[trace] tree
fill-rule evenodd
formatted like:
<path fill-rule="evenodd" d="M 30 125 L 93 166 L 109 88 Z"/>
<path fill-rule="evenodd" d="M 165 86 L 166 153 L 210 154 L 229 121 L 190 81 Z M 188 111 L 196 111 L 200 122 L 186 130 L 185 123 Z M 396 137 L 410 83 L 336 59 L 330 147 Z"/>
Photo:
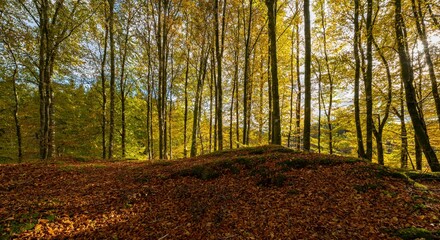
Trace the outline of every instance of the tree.
<path fill-rule="evenodd" d="M 221 33 L 219 30 L 220 26 L 218 13 L 219 9 L 219 0 L 215 0 L 214 6 L 215 30 L 215 53 L 217 65 L 217 71 L 216 94 L 217 103 L 216 110 L 217 128 L 218 146 L 218 150 L 223 150 L 223 122 L 222 118 L 223 106 L 222 101 L 223 103 L 222 84 L 223 84 L 222 79 L 222 60 L 224 48 L 225 29 L 226 17 L 226 0 L 223 1 L 222 14 L 221 29 Z"/>
<path fill-rule="evenodd" d="M 4 45 L 12 61 L 13 66 L 13 70 L 10 79 L 14 101 L 14 108 L 13 113 L 16 133 L 17 141 L 17 147 L 18 145 L 17 154 L 19 164 L 22 161 L 23 157 L 22 134 L 21 126 L 19 116 L 20 109 L 19 98 L 17 87 L 17 78 L 19 69 L 17 57 L 9 41 L 13 40 L 9 34 L 4 34 L 7 32 L 2 25 L 0 29 L 1 29 L 5 36 L 2 36 Z"/>
<path fill-rule="evenodd" d="M 428 66 L 429 76 L 431 83 L 432 95 L 434 99 L 435 107 L 437 115 L 437 119 L 440 127 L 440 96 L 438 91 L 438 87 L 435 70 L 434 69 L 434 64 L 431 55 L 430 48 L 426 32 L 426 28 L 421 6 L 421 0 L 416 5 L 416 0 L 411 0 L 413 15 L 415 20 L 418 37 L 419 37 L 422 43 L 426 64 Z"/>
<path fill-rule="evenodd" d="M 373 41 L 373 0 L 367 0 L 367 18 L 366 22 L 367 34 L 367 54 L 366 52 L 367 62 L 366 77 L 364 80 L 365 87 L 366 107 L 366 159 L 372 162 L 373 148 L 373 142 L 372 138 L 373 132 L 373 100 L 372 91 L 373 73 L 372 75 L 373 61 L 372 47 Z"/>
<path fill-rule="evenodd" d="M 310 144 L 311 112 L 311 36 L 310 15 L 309 4 L 310 6 L 309 0 L 304 0 L 304 20 L 305 28 L 304 26 L 305 36 L 305 68 L 304 81 L 305 91 L 304 110 L 303 141 L 303 147 L 305 151 L 310 151 Z"/>
<path fill-rule="evenodd" d="M 361 124 L 360 115 L 359 93 L 360 89 L 359 87 L 360 83 L 360 74 L 361 68 L 360 63 L 361 65 L 359 54 L 359 41 L 360 37 L 359 20 L 359 0 L 354 0 L 354 40 L 353 44 L 354 48 L 355 67 L 354 86 L 354 104 L 355 112 L 354 110 L 355 118 L 356 129 L 357 143 L 357 149 L 358 157 L 367 158 L 364 147 L 363 140 Z"/>
<path fill-rule="evenodd" d="M 115 55 L 115 41 L 114 18 L 115 0 L 108 0 L 110 12 L 109 10 L 109 30 L 110 52 L 110 121 L 108 154 L 108 158 L 111 159 L 113 158 L 114 144 L 115 120 L 115 91 L 116 85 L 115 87 L 116 82 Z"/>
<path fill-rule="evenodd" d="M 38 136 L 40 143 L 40 159 L 50 159 L 56 154 L 55 137 L 55 126 L 54 115 L 55 111 L 54 106 L 53 81 L 54 69 L 58 58 L 60 54 L 60 49 L 63 43 L 80 27 L 84 20 L 85 16 L 77 12 L 85 11 L 83 3 L 77 1 L 69 5 L 61 0 L 54 1 L 44 0 L 39 1 L 33 1 L 33 5 L 25 1 L 18 1 L 21 5 L 30 16 L 38 28 L 38 53 L 38 82 L 39 100 L 40 106 L 39 110 L 40 114 L 40 128 Z M 36 16 L 30 7 L 35 7 L 37 16 Z"/>
<path fill-rule="evenodd" d="M 413 84 L 414 82 L 414 75 L 409 56 L 407 38 L 406 28 L 402 14 L 401 0 L 395 0 L 395 28 L 401 71 L 401 76 L 404 83 L 407 108 L 412 121 L 416 137 L 423 150 L 425 156 L 432 171 L 440 171 L 440 165 L 436 155 L 429 141 L 429 137 L 427 133 L 426 126 L 417 105 L 417 101 L 415 89 Z"/>
<path fill-rule="evenodd" d="M 271 143 L 274 144 L 281 145 L 281 121 L 280 114 L 279 97 L 278 74 L 277 57 L 277 53 L 276 40 L 277 42 L 276 33 L 276 13 L 277 9 L 276 5 L 277 1 L 275 0 L 266 0 L 267 11 L 268 15 L 268 28 L 270 44 L 271 70 L 271 86 L 273 110 L 272 113 L 272 132 Z"/>

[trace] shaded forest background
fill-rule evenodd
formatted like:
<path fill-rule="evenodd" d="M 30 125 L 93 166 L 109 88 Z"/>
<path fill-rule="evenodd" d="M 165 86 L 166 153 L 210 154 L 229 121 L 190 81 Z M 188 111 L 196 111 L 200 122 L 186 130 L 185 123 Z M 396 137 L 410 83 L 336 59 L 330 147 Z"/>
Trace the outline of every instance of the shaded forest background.
<path fill-rule="evenodd" d="M 279 142 L 288 147 L 318 152 L 365 157 L 386 165 L 421 169 L 429 167 L 421 154 L 426 148 L 416 140 L 412 116 L 407 108 L 413 103 L 429 141 L 435 152 L 440 146 L 440 103 L 437 80 L 439 76 L 440 56 L 440 5 L 436 1 L 422 0 L 374 1 L 335 1 L 231 0 L 199 1 L 187 0 L 127 1 L 0 0 L 0 162 L 11 162 L 23 159 L 46 159 L 54 157 L 151 159 L 178 158 L 225 149 Z M 310 37 L 307 33 L 307 16 L 309 5 L 311 16 Z M 415 99 L 408 101 L 410 85 L 414 91 Z M 307 41 L 311 43 L 311 56 L 307 57 Z M 307 114 L 307 102 L 312 110 Z"/>

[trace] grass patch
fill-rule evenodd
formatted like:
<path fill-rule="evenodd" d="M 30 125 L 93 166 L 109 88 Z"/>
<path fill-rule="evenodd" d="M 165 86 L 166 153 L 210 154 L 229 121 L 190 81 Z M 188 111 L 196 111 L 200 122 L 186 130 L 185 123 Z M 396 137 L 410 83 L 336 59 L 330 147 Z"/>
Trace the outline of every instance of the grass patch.
<path fill-rule="evenodd" d="M 405 240 L 420 239 L 424 239 L 428 240 L 435 239 L 439 239 L 440 235 L 440 232 L 432 232 L 424 228 L 410 227 L 411 228 L 406 228 L 397 230 L 395 234 L 394 233 L 395 236 Z"/>
<path fill-rule="evenodd" d="M 405 173 L 408 177 L 414 180 L 435 181 L 440 181 L 440 173 L 426 173 L 411 171 L 409 171 Z"/>
<path fill-rule="evenodd" d="M 80 167 L 76 166 L 68 165 L 64 165 L 59 167 L 59 168 L 61 171 L 70 172 L 74 172 L 74 171 L 83 173 L 84 171 L 84 169 Z"/>
<path fill-rule="evenodd" d="M 6 164 L 17 163 L 17 160 L 14 160 L 13 158 L 5 156 L 0 156 L 0 164 Z"/>
<path fill-rule="evenodd" d="M 408 176 L 404 173 L 396 171 L 393 170 L 383 166 L 377 165 L 375 168 L 376 173 L 377 177 L 382 178 L 387 177 L 399 179 L 405 180 L 408 184 L 409 181 Z"/>
<path fill-rule="evenodd" d="M 26 231 L 31 230 L 34 228 L 38 221 L 39 215 L 39 213 L 28 213 L 20 216 L 14 220 L 8 222 L 4 225 L 0 226 L 0 239 L 12 239 L 15 234 L 19 234 Z"/>

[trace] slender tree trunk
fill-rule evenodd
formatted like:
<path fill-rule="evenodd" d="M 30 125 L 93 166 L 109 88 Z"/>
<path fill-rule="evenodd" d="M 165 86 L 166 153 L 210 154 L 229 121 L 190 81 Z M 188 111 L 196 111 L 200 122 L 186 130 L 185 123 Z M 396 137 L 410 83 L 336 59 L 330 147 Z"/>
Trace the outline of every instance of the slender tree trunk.
<path fill-rule="evenodd" d="M 250 0 L 249 5 L 249 16 L 245 33 L 245 48 L 244 71 L 244 77 L 243 100 L 243 139 L 242 143 L 245 145 L 249 145 L 249 137 L 248 120 L 250 112 L 249 110 L 250 106 L 249 93 L 251 83 L 250 74 L 250 70 L 251 40 L 251 31 L 253 16 L 253 0 Z"/>
<path fill-rule="evenodd" d="M 109 143 L 108 158 L 111 159 L 113 158 L 113 154 L 115 123 L 115 76 L 116 72 L 115 67 L 115 53 L 114 30 L 114 7 L 115 3 L 114 0 L 108 0 L 110 9 L 109 18 L 109 28 L 110 50 L 110 122 L 109 139 Z"/>
<path fill-rule="evenodd" d="M 22 160 L 23 156 L 22 142 L 21 125 L 19 119 L 19 100 L 18 96 L 16 78 L 18 72 L 18 68 L 16 63 L 12 78 L 13 87 L 14 101 L 14 119 L 16 131 L 17 140 L 18 148 L 18 160 L 19 164 Z"/>
<path fill-rule="evenodd" d="M 263 144 L 263 132 L 264 118 L 263 107 L 264 85 L 265 81 L 264 80 L 264 73 L 263 75 L 264 69 L 264 58 L 262 57 L 261 59 L 261 63 L 260 68 L 261 74 L 259 86 L 259 118 L 258 123 L 259 121 L 259 143 L 260 145 Z"/>
<path fill-rule="evenodd" d="M 292 30 L 291 37 L 291 44 L 290 63 L 290 101 L 289 120 L 289 128 L 287 144 L 288 147 L 291 147 L 292 137 L 292 131 L 293 117 L 293 108 L 294 102 L 293 104 L 294 86 L 294 77 L 293 75 L 294 67 L 293 63 L 294 59 L 294 44 L 295 46 L 294 36 L 295 32 L 293 31 Z"/>
<path fill-rule="evenodd" d="M 355 120 L 357 140 L 357 147 L 358 157 L 363 158 L 367 158 L 364 147 L 363 140 L 361 124 L 360 115 L 359 93 L 360 91 L 360 80 L 361 64 L 359 54 L 360 31 L 359 26 L 359 0 L 354 0 L 355 5 L 354 28 L 354 46 L 355 68 L 354 93 Z"/>
<path fill-rule="evenodd" d="M 406 38 L 406 29 L 402 15 L 401 0 L 395 0 L 395 26 L 399 57 L 401 68 L 401 76 L 403 80 L 405 88 L 405 93 L 408 111 L 410 115 L 418 142 L 421 146 L 432 171 L 440 171 L 440 165 L 437 157 L 430 143 L 425 124 L 417 105 L 416 93 L 413 85 L 414 79 L 414 75 L 409 56 Z"/>
<path fill-rule="evenodd" d="M 222 19 L 222 28 L 220 33 L 219 27 L 220 23 L 219 22 L 219 18 L 218 13 L 219 9 L 219 0 L 215 0 L 214 5 L 215 30 L 215 52 L 217 67 L 216 95 L 217 102 L 216 109 L 217 128 L 217 132 L 218 150 L 223 150 L 223 117 L 222 115 L 223 107 L 222 78 L 222 63 L 225 29 L 225 22 L 226 0 L 223 0 Z"/>
<path fill-rule="evenodd" d="M 21 125 L 19 119 L 19 109 L 20 111 L 19 98 L 17 88 L 17 83 L 18 67 L 17 60 L 13 51 L 10 45 L 6 41 L 2 41 L 4 42 L 9 53 L 13 61 L 14 67 L 14 69 L 11 78 L 11 83 L 13 92 L 14 100 L 14 109 L 13 111 L 15 127 L 16 131 L 17 143 L 17 151 L 18 163 L 21 163 L 23 157 L 22 140 Z"/>
<path fill-rule="evenodd" d="M 295 134 L 296 138 L 295 143 L 296 141 L 296 149 L 299 151 L 301 148 L 301 125 L 300 127 L 301 119 L 301 93 L 302 89 L 301 87 L 300 68 L 300 64 L 299 60 L 300 56 L 300 40 L 299 25 L 297 22 L 296 27 L 296 76 L 297 92 L 296 99 L 295 118 L 296 124 L 295 128 L 296 132 Z M 299 8 L 298 4 L 299 6 L 298 0 L 296 2 L 296 7 L 297 11 Z"/>
<path fill-rule="evenodd" d="M 281 121 L 280 116 L 279 93 L 278 84 L 277 61 L 277 56 L 276 49 L 277 51 L 276 42 L 276 13 L 277 9 L 276 4 L 277 0 L 267 0 L 265 1 L 268 11 L 268 28 L 270 44 L 271 68 L 271 82 L 272 102 L 273 106 L 272 117 L 272 133 L 271 144 L 281 145 Z"/>
<path fill-rule="evenodd" d="M 367 34 L 367 69 L 365 82 L 366 108 L 366 156 L 369 161 L 372 161 L 373 149 L 373 114 L 372 116 L 373 104 L 372 87 L 373 77 L 372 73 L 373 63 L 372 47 L 373 39 L 373 24 L 372 20 L 373 16 L 373 0 L 367 0 L 367 18 L 366 22 Z"/>
<path fill-rule="evenodd" d="M 384 64 L 386 70 L 387 82 L 387 88 L 386 105 L 383 118 L 381 119 L 379 114 L 378 117 L 378 124 L 377 129 L 373 124 L 373 132 L 375 136 L 376 140 L 377 151 L 378 163 L 384 166 L 383 140 L 382 142 L 383 136 L 383 131 L 388 119 L 389 113 L 391 107 L 392 99 L 392 79 L 391 72 L 389 64 L 382 51 L 382 50 L 377 44 L 373 37 L 373 43 L 376 49 L 376 50 L 379 54 L 383 64 Z"/>
<path fill-rule="evenodd" d="M 318 78 L 318 153 L 321 153 L 321 122 L 322 98 L 323 98 L 322 93 L 322 80 L 321 69 L 319 61 L 317 61 L 319 75 Z"/>
<path fill-rule="evenodd" d="M 403 81 L 401 81 L 400 84 L 399 96 L 400 100 L 399 105 L 400 109 L 399 111 L 395 108 L 393 108 L 395 115 L 399 118 L 400 122 L 401 130 L 401 141 L 400 158 L 401 168 L 407 168 L 408 166 L 408 141 L 406 125 L 405 120 L 404 96 L 403 89 L 404 91 Z"/>
<path fill-rule="evenodd" d="M 218 137 L 217 139 L 218 127 L 217 129 L 218 124 L 218 120 L 216 116 L 217 107 L 218 103 L 217 92 L 216 88 L 217 84 L 216 66 L 215 57 L 215 51 L 213 47 L 211 50 L 211 56 L 210 77 L 211 81 L 210 82 L 210 91 L 211 103 L 213 98 L 214 100 L 214 112 L 211 105 L 210 108 L 210 121 L 214 120 L 214 124 L 209 127 L 213 127 L 213 133 L 214 137 L 210 136 L 209 142 L 213 141 L 213 148 L 215 152 L 217 149 L 217 143 Z M 208 150 L 211 152 L 211 149 Z"/>
<path fill-rule="evenodd" d="M 214 103 L 213 97 L 214 99 L 213 93 L 214 83 L 213 83 L 215 80 L 214 72 L 213 72 L 215 68 L 213 68 L 214 62 L 212 58 L 211 65 L 211 73 L 209 85 L 209 95 L 210 99 L 209 112 L 209 138 L 208 151 L 211 152 L 212 152 L 213 146 L 212 148 L 213 139 L 212 137 L 213 133 L 213 101 Z M 216 142 L 217 138 L 215 136 L 214 138 L 214 150 L 216 147 Z M 216 132 L 216 129 L 214 129 L 214 132 Z M 217 124 L 215 123 L 214 123 L 215 126 Z M 217 103 L 217 101 L 214 102 Z"/>
<path fill-rule="evenodd" d="M 129 37 L 130 19 L 127 23 L 127 27 L 126 32 L 124 37 L 124 41 L 123 48 L 121 56 L 121 71 L 120 75 L 121 107 L 121 142 L 122 158 L 124 159 L 126 156 L 126 88 L 126 83 L 125 68 L 127 56 L 128 42 Z"/>
<path fill-rule="evenodd" d="M 330 68 L 329 60 L 327 50 L 327 41 L 326 26 L 325 17 L 324 4 L 322 4 L 321 9 L 321 21 L 323 33 L 323 48 L 326 68 L 327 72 L 327 76 L 329 81 L 329 98 L 328 109 L 326 113 L 329 139 L 329 154 L 333 154 L 333 140 L 331 116 L 332 112 L 333 96 L 333 80 Z"/>
<path fill-rule="evenodd" d="M 106 82 L 105 69 L 107 58 L 107 50 L 109 30 L 109 20 L 107 16 L 107 12 L 105 9 L 105 23 L 104 44 L 103 55 L 101 63 L 101 80 L 102 102 L 101 113 L 102 117 L 101 122 L 102 150 L 102 159 L 106 159 L 107 156 L 106 151 L 107 146 L 106 143 L 107 116 L 106 118 L 107 112 L 107 103 Z"/>
<path fill-rule="evenodd" d="M 426 63 L 428 67 L 429 76 L 431 81 L 431 87 L 435 105 L 439 127 L 440 127 L 440 98 L 436 76 L 434 68 L 434 63 L 433 63 L 430 51 L 430 45 L 429 45 L 426 33 L 426 29 L 423 15 L 420 4 L 417 7 L 415 0 L 411 0 L 414 18 L 415 19 L 418 36 L 422 42 L 425 59 Z"/>
<path fill-rule="evenodd" d="M 238 98 L 238 93 L 239 89 L 238 88 L 239 68 L 238 63 L 239 65 L 240 45 L 239 47 L 240 37 L 240 28 L 241 24 L 240 23 L 241 19 L 240 18 L 240 10 L 238 10 L 237 13 L 238 14 L 237 21 L 237 28 L 235 45 L 234 56 L 234 66 L 233 85 L 233 89 L 231 97 L 231 101 L 230 124 L 230 147 L 232 150 L 233 146 L 233 116 L 234 102 L 235 100 L 236 126 L 236 140 L 235 140 L 237 144 L 236 146 L 238 149 L 240 140 L 239 139 L 239 121 Z"/>
<path fill-rule="evenodd" d="M 203 46 L 201 51 L 200 62 L 197 78 L 197 83 L 196 94 L 194 103 L 193 120 L 193 124 L 192 135 L 190 156 L 194 158 L 197 154 L 197 136 L 199 131 L 199 127 L 201 106 L 201 99 L 204 81 L 206 73 L 207 63 L 209 55 L 205 53 L 205 46 Z"/>
<path fill-rule="evenodd" d="M 188 154 L 187 141 L 187 133 L 188 113 L 188 89 L 189 69 L 190 51 L 189 47 L 188 47 L 186 59 L 185 82 L 184 85 L 184 131 L 183 136 L 184 134 L 184 158 L 187 158 Z"/>
<path fill-rule="evenodd" d="M 305 33 L 305 73 L 304 78 L 305 92 L 304 115 L 303 136 L 304 134 L 303 141 L 303 147 L 305 151 L 310 151 L 310 145 L 311 111 L 311 32 L 310 19 L 309 0 L 304 0 L 304 11 Z"/>

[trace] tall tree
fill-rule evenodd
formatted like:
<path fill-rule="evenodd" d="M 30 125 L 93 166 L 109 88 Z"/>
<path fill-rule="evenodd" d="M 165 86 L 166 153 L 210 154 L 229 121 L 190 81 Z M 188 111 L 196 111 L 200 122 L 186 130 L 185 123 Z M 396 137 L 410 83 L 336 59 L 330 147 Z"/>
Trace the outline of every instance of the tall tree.
<path fill-rule="evenodd" d="M 13 68 L 12 73 L 10 77 L 10 81 L 12 86 L 12 90 L 14 102 L 13 114 L 17 140 L 17 155 L 19 164 L 22 161 L 23 157 L 22 134 L 21 126 L 19 116 L 20 109 L 19 98 L 17 87 L 17 80 L 19 68 L 18 64 L 18 60 L 16 54 L 13 49 L 13 48 L 9 42 L 13 39 L 8 35 L 3 36 L 3 42 L 10 57 L 12 61 Z M 2 25 L 1 29 L 4 34 L 7 32 L 5 30 Z"/>
<path fill-rule="evenodd" d="M 353 42 L 354 48 L 355 68 L 354 91 L 354 97 L 355 119 L 356 130 L 357 142 L 357 149 L 358 157 L 367 158 L 364 147 L 362 132 L 360 116 L 360 105 L 359 100 L 360 84 L 360 80 L 361 64 L 359 54 L 359 43 L 361 32 L 360 34 L 359 21 L 359 10 L 360 12 L 359 0 L 354 0 L 354 44 Z"/>
<path fill-rule="evenodd" d="M 440 128 L 440 97 L 438 89 L 438 85 L 433 61 L 431 56 L 430 47 L 427 36 L 425 22 L 420 1 L 411 0 L 412 8 L 417 30 L 418 36 L 422 42 L 426 65 L 428 66 L 429 77 L 431 81 L 432 97 L 433 95 L 436 110 L 438 123 Z"/>
<path fill-rule="evenodd" d="M 406 102 L 408 111 L 411 118 L 417 140 L 422 148 L 425 156 L 432 171 L 440 171 L 440 165 L 437 157 L 430 143 L 429 138 L 423 118 L 421 116 L 420 110 L 417 104 L 416 92 L 414 86 L 414 75 L 409 54 L 408 48 L 406 28 L 402 14 L 402 9 L 401 0 L 395 0 L 395 28 L 401 71 L 401 76 L 404 81 Z"/>
<path fill-rule="evenodd" d="M 108 44 L 109 26 L 109 20 L 107 14 L 107 5 L 104 1 L 104 37 L 102 57 L 100 69 L 102 102 L 101 111 L 102 118 L 101 119 L 101 134 L 102 158 L 105 159 L 107 155 L 106 150 L 107 147 L 106 144 L 107 114 L 107 95 L 106 90 L 107 86 L 106 81 L 106 73 L 107 51 Z"/>
<path fill-rule="evenodd" d="M 377 52 L 381 59 L 386 71 L 387 87 L 386 102 L 384 114 L 382 118 L 378 113 L 377 116 L 377 128 L 373 123 L 373 132 L 376 140 L 377 156 L 379 164 L 384 165 L 384 161 L 383 138 L 383 134 L 384 128 L 387 122 L 391 106 L 392 100 L 392 79 L 390 67 L 387 59 L 386 59 L 382 49 L 379 47 L 374 38 L 373 37 L 373 42 Z"/>
<path fill-rule="evenodd" d="M 366 105 L 366 158 L 371 161 L 373 153 L 373 112 L 372 114 L 373 106 L 372 86 L 373 78 L 372 70 L 373 66 L 373 56 L 372 52 L 373 36 L 373 0 L 367 0 L 367 18 L 366 22 L 367 34 L 367 54 L 366 52 L 367 62 L 366 77 L 364 80 L 365 89 Z"/>
<path fill-rule="evenodd" d="M 327 46 L 327 27 L 325 11 L 325 0 L 321 5 L 321 12 L 320 10 L 321 17 L 322 32 L 323 42 L 323 49 L 325 64 L 329 86 L 328 95 L 329 93 L 329 99 L 327 111 L 324 107 L 324 111 L 327 119 L 328 135 L 329 153 L 333 155 L 333 134 L 332 132 L 333 128 L 331 119 L 333 100 L 333 90 L 334 86 L 333 81 L 333 77 L 331 72 L 328 53 Z M 321 94 L 322 102 L 324 105 L 324 100 Z"/>
<path fill-rule="evenodd" d="M 244 77 L 243 100 L 243 139 L 242 143 L 245 145 L 249 145 L 249 129 L 251 101 L 250 98 L 251 98 L 250 89 L 251 84 L 250 71 L 250 66 L 251 44 L 251 33 L 253 18 L 253 0 L 249 0 L 249 14 L 248 19 L 245 25 L 245 46 L 244 73 Z"/>
<path fill-rule="evenodd" d="M 34 6 L 38 15 L 36 17 L 31 9 L 32 5 L 25 1 L 18 1 L 21 5 L 30 16 L 38 28 L 38 61 L 37 65 L 39 70 L 38 77 L 38 81 L 40 124 L 40 128 L 38 136 L 40 143 L 40 159 L 46 159 L 52 158 L 56 153 L 55 138 L 55 123 L 54 116 L 55 110 L 54 106 L 53 81 L 54 69 L 60 54 L 60 49 L 62 45 L 81 25 L 84 20 L 78 12 L 83 10 L 82 2 L 77 1 L 70 5 L 67 4 L 62 0 L 51 1 L 47 0 L 33 1 L 33 8 Z"/>
<path fill-rule="evenodd" d="M 222 78 L 222 61 L 224 49 L 225 28 L 226 18 L 226 0 L 223 0 L 222 14 L 221 27 L 221 33 L 219 29 L 220 28 L 219 15 L 219 0 L 215 0 L 214 4 L 215 32 L 215 52 L 217 67 L 216 95 L 217 102 L 216 109 L 217 128 L 218 150 L 223 150 L 223 122 L 222 118 L 223 107 Z"/>
<path fill-rule="evenodd" d="M 268 11 L 268 28 L 270 45 L 271 67 L 271 82 L 272 102 L 273 106 L 272 113 L 272 134 L 271 143 L 274 144 L 281 145 L 281 120 L 280 116 L 279 93 L 278 76 L 277 55 L 277 51 L 276 40 L 277 42 L 276 33 L 276 25 L 277 5 L 276 7 L 277 0 L 267 0 L 265 1 Z"/>
<path fill-rule="evenodd" d="M 115 32 L 114 28 L 115 16 L 114 12 L 115 8 L 115 0 L 108 0 L 110 12 L 109 10 L 109 30 L 110 52 L 110 118 L 109 135 L 108 158 L 111 159 L 113 158 L 114 144 L 115 120 L 115 90 L 116 79 L 115 56 Z"/>
<path fill-rule="evenodd" d="M 304 110 L 303 141 L 303 147 L 305 151 L 310 151 L 310 141 L 311 135 L 310 131 L 311 127 L 311 37 L 310 14 L 310 9 L 309 11 L 310 5 L 309 0 L 304 0 L 304 20 L 305 42 L 305 61 L 304 70 L 305 72 L 304 77 L 305 95 Z"/>

